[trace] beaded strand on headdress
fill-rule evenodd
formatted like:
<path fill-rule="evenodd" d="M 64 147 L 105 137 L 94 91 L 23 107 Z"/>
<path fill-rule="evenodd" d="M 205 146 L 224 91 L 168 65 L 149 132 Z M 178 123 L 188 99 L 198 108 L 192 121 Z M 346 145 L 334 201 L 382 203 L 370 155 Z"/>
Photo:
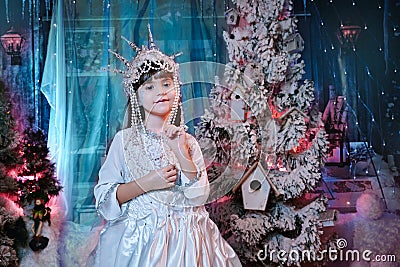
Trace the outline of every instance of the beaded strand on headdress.
<path fill-rule="evenodd" d="M 172 124 L 176 118 L 179 106 L 180 94 L 180 83 L 178 75 L 178 64 L 173 60 L 182 53 L 177 53 L 171 56 L 168 56 L 163 53 L 155 46 L 149 23 L 147 26 L 148 32 L 148 47 L 143 46 L 140 48 L 132 42 L 121 36 L 122 39 L 127 42 L 130 47 L 136 52 L 136 56 L 130 61 L 126 59 L 117 53 L 110 50 L 110 52 L 125 64 L 126 68 L 125 70 L 112 69 L 114 70 L 107 69 L 110 71 L 123 74 L 123 83 L 125 91 L 131 100 L 131 106 L 132 112 L 131 123 L 132 127 L 138 126 L 137 130 L 144 130 L 143 121 L 141 117 L 139 106 L 136 97 L 136 92 L 134 86 L 144 74 L 152 70 L 162 70 L 173 73 L 173 81 L 176 92 L 176 94 L 170 116 L 169 117 L 168 122 Z"/>

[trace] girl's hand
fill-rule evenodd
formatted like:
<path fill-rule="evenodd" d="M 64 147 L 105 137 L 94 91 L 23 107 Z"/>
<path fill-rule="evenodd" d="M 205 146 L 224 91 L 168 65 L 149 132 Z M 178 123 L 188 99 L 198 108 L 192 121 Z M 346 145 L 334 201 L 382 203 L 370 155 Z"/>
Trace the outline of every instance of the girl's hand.
<path fill-rule="evenodd" d="M 164 135 L 166 138 L 166 143 L 171 149 L 175 155 L 178 161 L 179 161 L 180 169 L 185 175 L 187 178 L 191 179 L 195 178 L 197 174 L 197 169 L 193 161 L 189 148 L 187 141 L 187 137 L 188 135 L 182 127 L 177 127 L 173 125 L 167 125 L 164 129 Z"/>
<path fill-rule="evenodd" d="M 177 170 L 175 166 L 173 165 L 169 165 L 165 167 L 157 170 L 154 170 L 149 173 L 136 181 L 143 191 L 146 192 L 173 187 L 177 178 Z"/>
<path fill-rule="evenodd" d="M 186 157 L 187 157 L 188 153 L 188 148 L 186 134 L 185 130 L 181 127 L 179 127 L 170 124 L 165 127 L 163 131 L 166 138 L 167 144 L 173 151 L 178 158 L 181 156 Z"/>

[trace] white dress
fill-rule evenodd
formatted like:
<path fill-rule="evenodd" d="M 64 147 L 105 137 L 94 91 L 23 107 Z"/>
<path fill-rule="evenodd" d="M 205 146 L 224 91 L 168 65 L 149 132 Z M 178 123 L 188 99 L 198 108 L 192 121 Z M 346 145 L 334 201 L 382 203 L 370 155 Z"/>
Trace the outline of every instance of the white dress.
<path fill-rule="evenodd" d="M 207 199 L 209 192 L 209 186 L 204 163 L 200 149 L 195 139 L 187 133 L 187 138 L 191 155 L 198 171 L 197 179 L 191 183 L 182 173 L 178 179 L 178 185 L 169 189 L 153 191 L 141 195 L 121 205 L 117 202 L 116 193 L 118 185 L 141 177 L 150 171 L 172 163 L 176 164 L 179 170 L 179 165 L 171 150 L 164 146 L 160 136 L 148 133 L 142 135 L 146 152 L 142 151 L 132 129 L 128 128 L 117 133 L 112 143 L 106 160 L 99 173 L 99 181 L 94 190 L 97 210 L 108 222 L 101 232 L 95 254 L 94 266 L 138 266 L 142 267 L 153 266 L 185 266 L 189 267 L 200 266 L 241 266 L 239 259 L 231 247 L 221 236 L 217 227 L 211 219 L 203 204 Z"/>

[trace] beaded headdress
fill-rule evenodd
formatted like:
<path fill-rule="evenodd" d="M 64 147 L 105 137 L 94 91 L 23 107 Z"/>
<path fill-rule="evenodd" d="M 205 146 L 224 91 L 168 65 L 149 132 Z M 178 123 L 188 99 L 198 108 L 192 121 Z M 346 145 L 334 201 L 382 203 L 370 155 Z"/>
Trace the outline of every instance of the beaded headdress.
<path fill-rule="evenodd" d="M 182 53 L 175 54 L 171 56 L 168 56 L 163 53 L 155 46 L 149 24 L 147 25 L 148 31 L 148 46 L 143 46 L 140 48 L 132 42 L 121 36 L 121 38 L 127 42 L 132 49 L 136 52 L 136 56 L 129 61 L 119 54 L 113 51 L 109 50 L 109 52 L 115 55 L 117 59 L 121 60 L 125 65 L 125 70 L 114 69 L 109 71 L 123 74 L 123 82 L 124 90 L 130 99 L 132 112 L 131 122 L 131 126 L 137 128 L 137 130 L 145 130 L 136 95 L 136 89 L 140 86 L 141 78 L 150 72 L 154 72 L 163 71 L 172 73 L 173 77 L 173 82 L 176 94 L 171 112 L 169 116 L 168 123 L 172 124 L 175 120 L 178 112 L 178 106 L 181 110 L 181 119 L 180 124 L 183 128 L 185 124 L 184 124 L 182 108 L 180 101 L 180 91 L 179 68 L 178 64 L 173 60 Z"/>

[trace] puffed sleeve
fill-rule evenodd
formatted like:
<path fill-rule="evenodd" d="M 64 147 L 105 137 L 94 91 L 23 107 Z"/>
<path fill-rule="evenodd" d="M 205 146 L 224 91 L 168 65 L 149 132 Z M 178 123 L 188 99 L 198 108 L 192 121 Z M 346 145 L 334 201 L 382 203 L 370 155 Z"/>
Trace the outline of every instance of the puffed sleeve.
<path fill-rule="evenodd" d="M 123 210 L 119 204 L 116 195 L 117 189 L 120 184 L 124 182 L 123 178 L 124 164 L 123 148 L 122 139 L 122 135 L 119 131 L 115 136 L 110 147 L 107 157 L 99 172 L 99 180 L 97 184 L 94 189 L 94 193 L 96 201 L 96 208 L 99 213 L 107 220 L 113 220 L 117 218 L 122 214 Z"/>
<path fill-rule="evenodd" d="M 195 138 L 188 133 L 188 139 L 189 151 L 191 155 L 194 164 L 195 164 L 197 171 L 197 176 L 191 180 L 187 178 L 183 172 L 180 172 L 180 180 L 181 188 L 190 205 L 194 205 L 195 206 L 204 204 L 208 198 L 210 190 L 206 169 L 202 153 L 199 145 Z"/>

